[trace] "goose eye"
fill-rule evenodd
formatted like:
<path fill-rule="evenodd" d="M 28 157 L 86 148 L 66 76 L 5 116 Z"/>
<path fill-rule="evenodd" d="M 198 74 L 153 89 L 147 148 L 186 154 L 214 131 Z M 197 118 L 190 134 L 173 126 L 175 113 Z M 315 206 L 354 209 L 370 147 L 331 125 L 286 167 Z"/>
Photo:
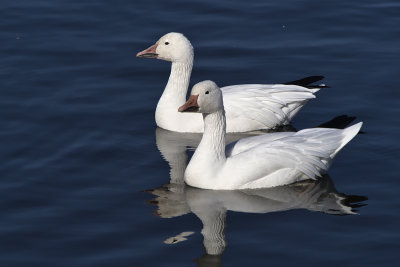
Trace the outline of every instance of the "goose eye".
<path fill-rule="evenodd" d="M 165 45 L 169 45 L 169 42 L 165 42 Z"/>
<path fill-rule="evenodd" d="M 206 91 L 205 94 L 209 94 L 209 91 Z"/>

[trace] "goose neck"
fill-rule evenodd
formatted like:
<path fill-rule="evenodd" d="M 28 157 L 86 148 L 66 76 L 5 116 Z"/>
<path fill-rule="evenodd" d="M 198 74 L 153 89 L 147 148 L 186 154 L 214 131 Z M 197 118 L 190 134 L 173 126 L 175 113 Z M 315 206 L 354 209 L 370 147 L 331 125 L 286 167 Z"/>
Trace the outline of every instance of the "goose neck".
<path fill-rule="evenodd" d="M 186 96 L 189 85 L 192 68 L 192 60 L 187 62 L 173 62 L 171 66 L 171 70 L 168 82 L 162 97 L 167 98 L 170 103 L 181 105 L 186 102 Z"/>
<path fill-rule="evenodd" d="M 216 112 L 208 114 L 203 114 L 204 124 L 204 131 L 202 139 L 199 148 L 211 150 L 211 154 L 215 156 L 215 159 L 220 160 L 226 160 L 225 149 L 225 141 L 226 127 L 225 114 L 224 109 Z"/>

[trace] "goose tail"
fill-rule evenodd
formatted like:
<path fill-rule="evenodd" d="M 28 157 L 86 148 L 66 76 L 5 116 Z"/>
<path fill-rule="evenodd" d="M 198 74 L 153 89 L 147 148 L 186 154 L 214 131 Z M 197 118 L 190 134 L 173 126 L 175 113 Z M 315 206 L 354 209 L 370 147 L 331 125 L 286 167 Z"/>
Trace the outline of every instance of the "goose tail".
<path fill-rule="evenodd" d="M 363 122 L 360 122 L 344 129 L 343 132 L 343 138 L 341 144 L 335 151 L 331 156 L 332 158 L 350 141 L 357 135 L 360 130 L 362 126 Z"/>

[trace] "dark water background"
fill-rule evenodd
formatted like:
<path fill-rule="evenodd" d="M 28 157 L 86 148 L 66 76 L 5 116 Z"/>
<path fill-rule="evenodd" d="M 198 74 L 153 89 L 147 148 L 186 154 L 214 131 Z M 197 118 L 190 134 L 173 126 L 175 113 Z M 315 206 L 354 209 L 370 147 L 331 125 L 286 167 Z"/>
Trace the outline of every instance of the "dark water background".
<path fill-rule="evenodd" d="M 313 1 L 300 0 L 286 1 L 160 1 L 2 0 L 0 4 L 0 122 L 0 266 L 197 266 L 285 266 L 294 265 L 321 266 L 396 266 L 400 249 L 400 168 L 398 162 L 400 154 L 399 92 L 400 64 L 400 2 L 395 0 Z M 338 156 L 329 174 L 339 192 L 368 197 L 358 215 L 336 216 L 310 211 L 305 208 L 262 214 L 227 211 L 225 233 L 227 245 L 222 256 L 193 262 L 205 253 L 201 231 L 203 224 L 194 213 L 168 218 L 155 217 L 157 206 L 147 204 L 155 197 L 142 191 L 157 188 L 170 182 L 170 167 L 161 155 L 156 143 L 155 107 L 169 76 L 169 62 L 134 58 L 135 54 L 154 43 L 161 35 L 172 31 L 183 32 L 195 46 L 195 63 L 191 84 L 206 79 L 212 79 L 222 86 L 231 84 L 284 82 L 312 75 L 324 75 L 331 88 L 319 92 L 316 99 L 309 102 L 292 123 L 299 129 L 313 126 L 341 114 L 353 115 L 363 122 L 366 134 L 357 136 Z M 185 231 L 195 232 L 185 241 L 170 245 L 162 241 Z"/>

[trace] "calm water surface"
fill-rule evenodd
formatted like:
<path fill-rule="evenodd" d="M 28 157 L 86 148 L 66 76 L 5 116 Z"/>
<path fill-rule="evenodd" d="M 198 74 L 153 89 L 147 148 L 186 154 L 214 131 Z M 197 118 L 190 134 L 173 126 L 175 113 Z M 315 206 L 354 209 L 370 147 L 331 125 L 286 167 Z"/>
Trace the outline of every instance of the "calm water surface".
<path fill-rule="evenodd" d="M 294 0 L 290 1 L 151 1 L 3 0 L 0 6 L 0 59 L 0 110 L 1 125 L 0 130 L 0 266 L 290 266 L 294 265 L 321 266 L 396 266 L 400 249 L 399 143 L 400 7 L 399 1 L 345 1 L 339 2 Z M 244 83 L 269 83 L 290 81 L 311 75 L 323 75 L 330 88 L 322 90 L 295 118 L 293 126 L 299 129 L 314 126 L 342 114 L 357 116 L 366 134 L 358 135 L 338 156 L 327 177 L 317 182 L 250 192 L 213 192 L 185 187 L 181 182 L 186 162 L 199 139 L 199 135 L 180 135 L 155 128 L 154 109 L 169 76 L 169 62 L 135 58 L 136 53 L 151 45 L 161 36 L 170 31 L 183 32 L 195 46 L 195 63 L 191 84 L 210 78 L 221 86 Z M 351 215 L 351 205 L 360 215 Z"/>

